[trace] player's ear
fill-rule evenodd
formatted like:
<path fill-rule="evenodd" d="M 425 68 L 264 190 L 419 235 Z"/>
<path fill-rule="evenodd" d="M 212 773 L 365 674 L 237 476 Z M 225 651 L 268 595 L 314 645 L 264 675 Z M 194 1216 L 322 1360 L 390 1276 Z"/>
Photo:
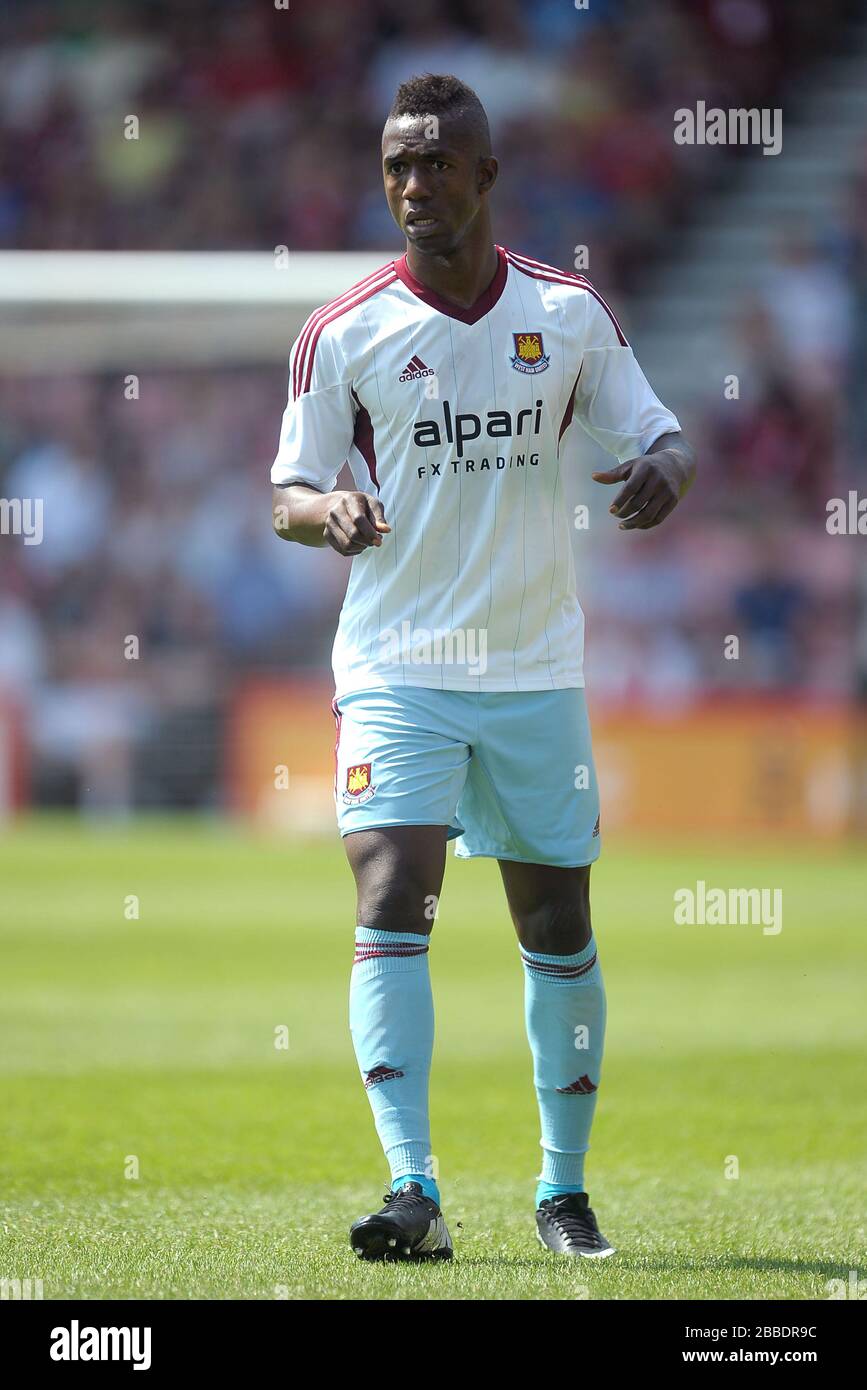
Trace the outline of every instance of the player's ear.
<path fill-rule="evenodd" d="M 480 194 L 486 194 L 492 189 L 496 181 L 498 173 L 498 160 L 492 156 L 480 159 L 478 169 L 478 190 Z"/>

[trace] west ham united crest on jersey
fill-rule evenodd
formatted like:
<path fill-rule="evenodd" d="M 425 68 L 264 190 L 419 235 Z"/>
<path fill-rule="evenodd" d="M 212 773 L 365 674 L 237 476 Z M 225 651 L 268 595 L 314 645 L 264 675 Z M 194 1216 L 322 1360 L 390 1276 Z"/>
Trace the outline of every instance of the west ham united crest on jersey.
<path fill-rule="evenodd" d="M 577 598 L 564 491 L 562 440 L 574 418 L 620 462 L 641 454 L 662 434 L 680 429 L 677 418 L 654 396 L 611 310 L 586 279 L 498 247 L 498 268 L 491 285 L 467 310 L 443 300 L 413 277 L 404 258 L 388 263 L 308 319 L 291 352 L 289 397 L 272 474 L 273 483 L 305 482 L 324 491 L 333 490 L 342 461 L 348 459 L 357 487 L 381 498 L 392 532 L 381 545 L 355 556 L 332 654 L 337 694 L 374 685 L 411 685 L 474 691 L 540 690 L 582 686 L 583 617 Z M 461 646 L 460 634 L 485 633 L 485 661 Z M 425 661 L 413 659 L 426 641 Z"/>
<path fill-rule="evenodd" d="M 534 374 L 546 370 L 549 365 L 549 359 L 544 352 L 542 334 L 523 332 L 513 334 L 515 352 L 511 362 L 514 369 L 525 374 Z"/>

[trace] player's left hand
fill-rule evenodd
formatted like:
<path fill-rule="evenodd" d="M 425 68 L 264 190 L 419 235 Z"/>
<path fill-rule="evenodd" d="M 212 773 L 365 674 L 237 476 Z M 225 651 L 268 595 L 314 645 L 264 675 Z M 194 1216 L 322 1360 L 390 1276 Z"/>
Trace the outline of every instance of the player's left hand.
<path fill-rule="evenodd" d="M 620 518 L 619 529 L 653 529 L 669 516 L 691 484 L 694 474 L 694 464 L 691 454 L 678 448 L 664 448 L 623 463 L 609 470 L 592 473 L 592 479 L 603 484 L 625 483 L 609 508 L 613 515 Z"/>

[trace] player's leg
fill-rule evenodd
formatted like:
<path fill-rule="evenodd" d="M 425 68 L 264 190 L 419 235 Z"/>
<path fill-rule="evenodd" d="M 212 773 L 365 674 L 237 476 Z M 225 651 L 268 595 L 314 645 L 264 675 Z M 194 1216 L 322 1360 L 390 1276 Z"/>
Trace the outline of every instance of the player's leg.
<path fill-rule="evenodd" d="M 541 1119 L 543 1162 L 536 1203 L 563 1193 L 584 1191 L 584 1166 L 600 1079 L 605 1029 L 606 1005 L 604 987 L 591 924 L 589 887 L 590 867 L 566 868 L 503 861 L 499 863 L 512 919 L 518 937 L 525 976 L 525 1013 L 527 1033 L 534 1061 L 534 1077 Z"/>
<path fill-rule="evenodd" d="M 531 1047 L 542 1128 L 543 1165 L 537 1196 L 537 1212 L 550 1202 L 568 1206 L 578 1226 L 586 1226 L 583 1168 L 599 1082 L 605 1026 L 605 996 L 590 919 L 589 887 L 590 865 L 599 854 L 599 798 L 583 689 L 479 695 L 479 716 L 470 771 L 457 811 L 466 832 L 455 848 L 457 857 L 484 855 L 498 858 L 520 943 L 525 975 L 526 1024 Z M 553 1246 L 574 1253 L 600 1253 L 591 1234 Z"/>
<path fill-rule="evenodd" d="M 428 1095 L 434 1031 L 434 1014 L 428 967 L 428 940 L 444 874 L 447 826 L 393 826 L 347 834 L 343 842 L 357 885 L 356 949 L 350 989 L 350 1026 L 356 1055 L 393 1180 L 385 1209 L 355 1222 L 349 1235 L 354 1249 L 363 1258 L 450 1258 L 452 1246 L 439 1209 L 440 1197 L 432 1169 Z"/>
<path fill-rule="evenodd" d="M 590 919 L 590 866 L 567 868 L 502 860 L 500 866 L 513 923 L 518 936 L 525 975 L 525 1019 L 534 1065 L 534 1079 L 540 1115 L 543 1162 L 536 1193 L 537 1231 L 543 1244 L 561 1253 L 597 1257 L 614 1253 L 599 1231 L 584 1188 L 584 1162 L 596 1105 L 604 1043 L 606 1011 L 605 991 Z"/>
<path fill-rule="evenodd" d="M 418 1181 L 426 1195 L 440 1201 L 432 1170 L 428 1095 L 434 1028 L 428 952 L 434 905 L 440 894 L 445 864 L 446 826 L 399 826 L 347 834 L 343 842 L 356 881 L 357 901 L 356 947 L 350 987 L 350 1025 L 355 1051 L 395 1190 L 406 1181 Z"/>
<path fill-rule="evenodd" d="M 341 696 L 335 703 L 338 731 L 335 766 L 335 793 L 339 824 L 358 889 L 356 951 L 351 983 L 350 1022 L 358 1062 L 392 1177 L 392 1193 L 384 1210 L 353 1225 L 351 1243 L 366 1258 L 451 1255 L 451 1244 L 440 1213 L 428 1118 L 428 1089 L 434 1026 L 428 963 L 429 936 L 443 879 L 446 839 L 462 832 L 454 812 L 465 778 L 469 755 L 463 724 L 466 703 L 458 692 L 401 687 L 372 689 Z"/>

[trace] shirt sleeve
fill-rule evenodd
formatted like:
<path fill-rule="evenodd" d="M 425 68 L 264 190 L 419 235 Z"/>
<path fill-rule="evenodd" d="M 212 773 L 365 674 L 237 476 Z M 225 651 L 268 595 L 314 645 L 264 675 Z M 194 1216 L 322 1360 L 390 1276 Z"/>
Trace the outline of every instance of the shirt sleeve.
<path fill-rule="evenodd" d="M 352 446 L 356 408 L 349 377 L 334 340 L 327 332 L 317 333 L 315 315 L 301 331 L 290 353 L 288 402 L 282 419 L 278 451 L 271 470 L 271 481 L 276 485 L 305 483 L 324 492 L 332 491 Z"/>
<path fill-rule="evenodd" d="M 589 291 L 584 297 L 586 312 L 583 354 L 574 396 L 574 413 L 587 433 L 621 463 L 644 454 L 661 435 L 681 430 L 675 415 L 663 405 L 651 388 L 615 318 L 602 299 Z"/>

